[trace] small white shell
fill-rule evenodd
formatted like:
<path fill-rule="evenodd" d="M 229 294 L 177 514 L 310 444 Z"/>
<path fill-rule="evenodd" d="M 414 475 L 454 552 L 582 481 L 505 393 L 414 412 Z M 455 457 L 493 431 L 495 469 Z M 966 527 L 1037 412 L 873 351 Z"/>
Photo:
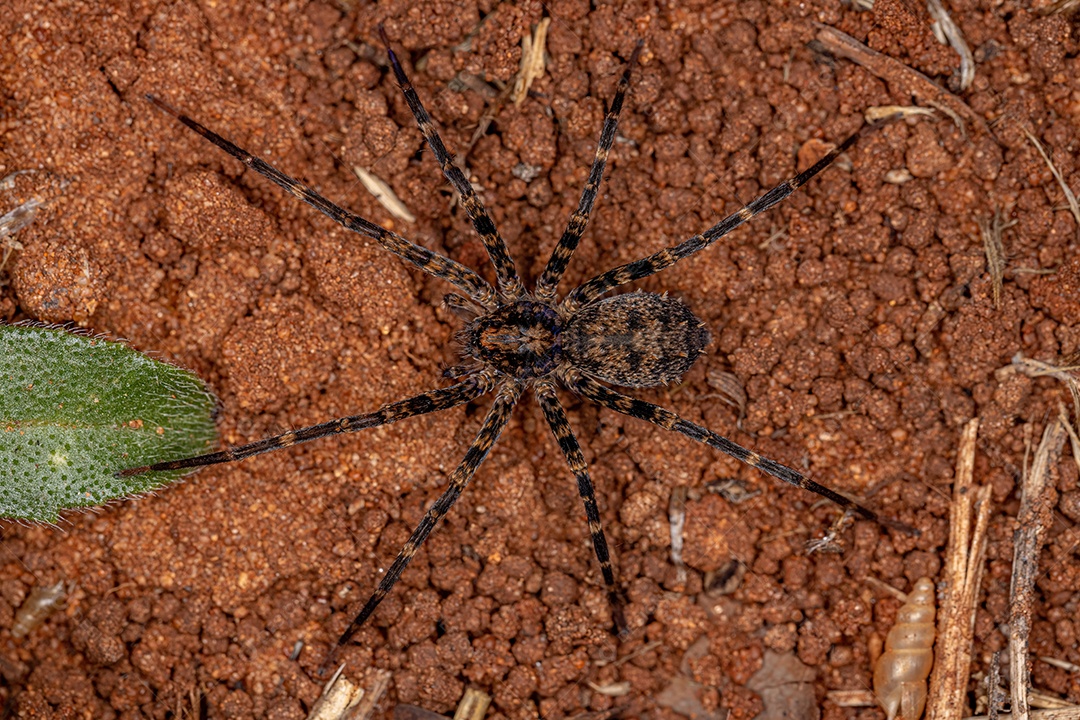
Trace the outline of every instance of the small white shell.
<path fill-rule="evenodd" d="M 888 720 L 918 720 L 922 715 L 927 697 L 927 681 L 933 665 L 933 645 L 935 637 L 935 591 L 933 582 L 925 577 L 919 579 L 898 612 L 896 623 L 886 638 L 885 651 L 876 663 L 873 682 L 875 695 L 887 714 Z"/>

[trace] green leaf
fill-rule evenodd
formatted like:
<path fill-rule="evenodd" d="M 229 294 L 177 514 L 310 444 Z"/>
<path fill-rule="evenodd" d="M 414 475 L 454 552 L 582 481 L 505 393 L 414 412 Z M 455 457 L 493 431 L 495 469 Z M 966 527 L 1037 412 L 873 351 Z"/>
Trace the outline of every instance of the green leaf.
<path fill-rule="evenodd" d="M 213 419 L 215 400 L 193 373 L 150 358 L 122 344 L 51 328 L 22 325 L 0 325 L 0 516 L 55 523 L 63 509 L 91 506 L 161 487 L 183 474 L 184 470 L 119 478 L 114 473 L 125 468 L 205 453 L 216 435 Z"/>

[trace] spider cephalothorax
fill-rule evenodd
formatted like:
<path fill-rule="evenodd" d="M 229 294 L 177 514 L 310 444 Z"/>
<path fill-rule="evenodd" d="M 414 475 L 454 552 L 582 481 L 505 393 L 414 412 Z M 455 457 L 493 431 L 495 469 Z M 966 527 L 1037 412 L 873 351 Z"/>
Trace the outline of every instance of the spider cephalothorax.
<path fill-rule="evenodd" d="M 563 357 L 562 340 L 565 324 L 557 311 L 548 304 L 531 300 L 522 300 L 505 305 L 470 322 L 461 334 L 466 354 L 483 365 L 489 366 L 500 374 L 521 381 L 528 381 L 547 376 L 557 368 Z"/>
<path fill-rule="evenodd" d="M 494 287 L 474 271 L 337 206 L 326 198 L 151 96 L 150 100 L 206 139 L 348 229 L 368 237 L 416 267 L 455 286 L 458 292 L 447 296 L 447 304 L 467 320 L 459 334 L 465 362 L 445 373 L 454 383 L 362 414 L 341 418 L 206 455 L 122 470 L 121 475 L 195 467 L 235 460 L 339 433 L 352 432 L 466 404 L 490 391 L 496 394 L 479 432 L 460 463 L 449 476 L 447 489 L 430 507 L 366 603 L 339 638 L 336 648 L 348 642 L 375 610 L 439 520 L 449 511 L 507 424 L 514 405 L 526 388 L 531 388 L 562 453 L 577 481 L 598 562 L 611 599 L 615 626 L 625 631 L 618 593 L 588 467 L 555 390 L 559 387 L 614 411 L 634 417 L 708 445 L 788 483 L 815 492 L 864 517 L 907 530 L 907 526 L 888 521 L 830 489 L 659 406 L 628 396 L 610 386 L 646 388 L 679 380 L 710 342 L 707 328 L 678 298 L 643 292 L 604 297 L 622 285 L 655 274 L 704 249 L 752 217 L 777 204 L 834 161 L 872 125 L 865 126 L 808 169 L 766 193 L 702 233 L 653 254 L 599 274 L 557 300 L 557 287 L 588 223 L 615 135 L 629 81 L 641 44 L 632 53 L 604 122 L 594 162 L 578 205 L 532 293 L 526 290 L 504 243 L 476 192 L 446 149 L 397 58 L 386 43 L 392 69 L 420 129 L 485 246 L 498 280 Z"/>

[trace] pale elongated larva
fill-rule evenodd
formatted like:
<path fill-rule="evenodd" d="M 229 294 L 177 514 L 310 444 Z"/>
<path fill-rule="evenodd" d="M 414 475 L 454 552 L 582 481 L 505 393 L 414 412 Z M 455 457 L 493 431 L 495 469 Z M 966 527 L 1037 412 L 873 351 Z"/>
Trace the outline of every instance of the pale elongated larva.
<path fill-rule="evenodd" d="M 44 621 L 57 607 L 64 595 L 64 585 L 62 580 L 52 586 L 35 586 L 17 612 L 11 630 L 11 636 L 17 639 L 24 637 L 41 625 Z"/>
<path fill-rule="evenodd" d="M 922 715 L 927 697 L 927 681 L 933 665 L 933 645 L 935 634 L 935 591 L 933 582 L 927 577 L 919 579 L 898 612 L 896 622 L 886 638 L 885 651 L 876 663 L 873 683 L 875 695 L 887 714 L 888 720 L 918 720 Z"/>

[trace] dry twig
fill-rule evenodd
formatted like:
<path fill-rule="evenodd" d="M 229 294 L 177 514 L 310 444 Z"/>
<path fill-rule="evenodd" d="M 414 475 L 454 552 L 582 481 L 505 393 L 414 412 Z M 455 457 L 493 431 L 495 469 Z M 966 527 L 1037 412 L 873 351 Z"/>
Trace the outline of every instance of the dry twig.
<path fill-rule="evenodd" d="M 871 49 L 849 35 L 824 24 L 819 24 L 816 38 L 829 53 L 851 60 L 886 82 L 897 92 L 926 100 L 930 104 L 963 118 L 977 127 L 983 134 L 990 134 L 985 120 L 961 99 L 934 83 L 930 78 L 890 57 Z"/>
<path fill-rule="evenodd" d="M 1014 542 L 1014 554 L 1010 593 L 1009 648 L 1011 698 L 1011 717 L 1017 720 L 1027 720 L 1030 715 L 1028 695 L 1030 676 L 1028 648 L 1034 600 L 1034 588 L 1043 536 L 1052 519 L 1052 507 L 1049 489 L 1052 485 L 1052 476 L 1067 435 L 1067 419 L 1059 415 L 1047 427 L 1034 459 L 1030 472 L 1024 480 Z"/>
<path fill-rule="evenodd" d="M 998 720 L 999 716 L 999 709 L 1004 699 L 1001 689 L 1000 666 L 1001 651 L 995 651 L 991 658 L 989 675 L 986 679 L 987 691 L 986 702 L 988 707 L 987 711 L 989 720 Z"/>
<path fill-rule="evenodd" d="M 950 511 L 950 531 L 943 574 L 945 591 L 938 622 L 938 642 L 934 667 L 931 675 L 929 699 L 926 715 L 927 720 L 952 720 L 960 717 L 970 673 L 975 612 L 983 570 L 991 502 L 989 486 L 973 487 L 973 476 L 978 420 L 973 418 L 966 426 L 961 437 Z M 974 527 L 971 519 L 975 513 Z"/>

